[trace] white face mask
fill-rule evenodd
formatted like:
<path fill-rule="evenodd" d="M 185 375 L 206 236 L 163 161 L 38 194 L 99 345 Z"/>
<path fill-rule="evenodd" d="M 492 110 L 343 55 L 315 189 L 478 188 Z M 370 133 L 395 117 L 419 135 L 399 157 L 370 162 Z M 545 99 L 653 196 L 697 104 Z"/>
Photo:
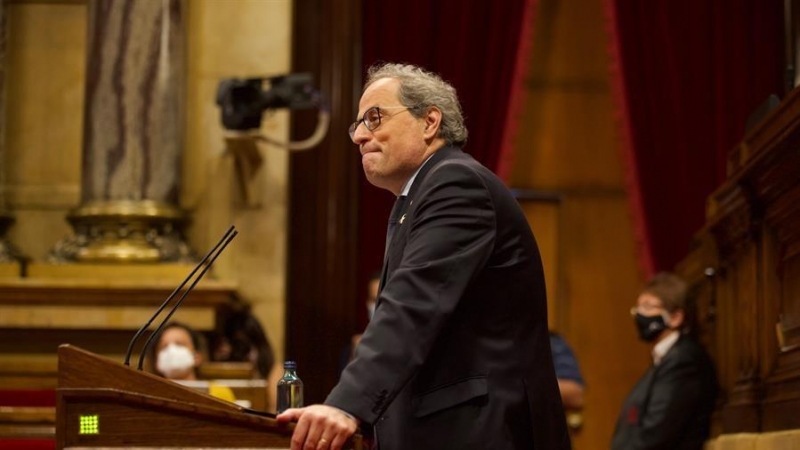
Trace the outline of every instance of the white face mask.
<path fill-rule="evenodd" d="M 169 344 L 166 348 L 162 349 L 158 354 L 156 367 L 158 371 L 168 378 L 177 378 L 185 375 L 187 371 L 192 369 L 195 364 L 195 358 L 190 349 L 184 346 L 173 344 Z"/>

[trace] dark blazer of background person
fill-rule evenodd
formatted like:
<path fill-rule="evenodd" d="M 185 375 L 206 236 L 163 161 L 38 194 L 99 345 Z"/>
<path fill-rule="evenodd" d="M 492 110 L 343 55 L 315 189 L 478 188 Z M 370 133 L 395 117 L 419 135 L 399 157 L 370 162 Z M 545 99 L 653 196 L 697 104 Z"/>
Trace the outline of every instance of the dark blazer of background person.
<path fill-rule="evenodd" d="M 340 408 L 375 426 L 380 449 L 509 449 L 513 448 L 568 449 L 570 445 L 550 351 L 543 269 L 538 249 L 523 212 L 504 184 L 493 174 L 455 146 L 439 149 L 422 167 L 413 183 L 386 257 L 384 282 L 373 318 L 363 336 L 354 358 L 325 403 Z"/>
<path fill-rule="evenodd" d="M 619 417 L 611 446 L 613 450 L 654 450 L 658 449 L 681 450 L 700 450 L 709 436 L 710 417 L 714 409 L 717 391 L 717 382 L 713 364 L 706 352 L 694 339 L 684 334 L 666 354 L 658 365 L 652 366 L 638 382 L 626 399 Z"/>

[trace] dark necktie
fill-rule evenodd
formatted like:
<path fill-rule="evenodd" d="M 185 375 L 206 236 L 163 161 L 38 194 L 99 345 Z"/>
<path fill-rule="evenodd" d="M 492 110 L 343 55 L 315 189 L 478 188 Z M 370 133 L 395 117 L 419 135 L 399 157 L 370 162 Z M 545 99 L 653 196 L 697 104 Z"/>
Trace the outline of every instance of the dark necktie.
<path fill-rule="evenodd" d="M 395 230 L 400 219 L 403 211 L 407 196 L 400 195 L 396 200 L 392 209 L 388 223 L 385 247 L 385 256 L 387 252 L 388 254 L 388 249 Z"/>

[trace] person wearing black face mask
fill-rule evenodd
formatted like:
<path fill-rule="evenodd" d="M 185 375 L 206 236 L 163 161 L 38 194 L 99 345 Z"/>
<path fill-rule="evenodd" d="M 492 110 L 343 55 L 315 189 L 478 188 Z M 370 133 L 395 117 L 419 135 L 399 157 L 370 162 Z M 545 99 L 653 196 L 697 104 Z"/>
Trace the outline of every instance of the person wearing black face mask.
<path fill-rule="evenodd" d="M 663 272 L 651 279 L 637 300 L 637 306 L 631 310 L 640 339 L 652 344 L 653 364 L 635 386 L 623 403 L 611 445 L 612 450 L 639 450 L 652 449 L 701 450 L 710 433 L 710 418 L 714 408 L 718 387 L 713 363 L 707 353 L 689 334 L 686 303 L 687 285 L 674 274 Z"/>

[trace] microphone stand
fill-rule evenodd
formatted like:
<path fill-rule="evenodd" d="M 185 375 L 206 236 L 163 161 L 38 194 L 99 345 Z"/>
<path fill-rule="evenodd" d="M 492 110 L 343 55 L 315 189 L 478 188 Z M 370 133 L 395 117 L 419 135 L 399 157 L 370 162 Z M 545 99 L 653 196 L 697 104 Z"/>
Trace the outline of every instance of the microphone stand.
<path fill-rule="evenodd" d="M 125 357 L 124 364 L 130 367 L 130 361 L 135 343 L 156 318 L 166 307 L 169 303 L 194 275 L 209 259 L 220 246 L 223 245 L 222 250 L 238 232 L 234 232 L 234 226 L 231 226 L 217 243 L 201 260 L 190 273 L 165 300 L 156 311 L 138 331 L 134 335 L 129 344 Z M 178 304 L 202 277 L 205 272 L 211 264 L 210 262 L 204 270 L 181 298 Z M 143 369 L 141 361 L 139 365 L 139 370 Z M 214 257 L 214 260 L 220 254 L 221 250 Z M 146 354 L 143 348 L 142 355 Z M 173 310 L 170 315 L 174 312 L 174 307 Z"/>
<path fill-rule="evenodd" d="M 169 312 L 154 332 L 150 335 L 141 352 L 137 368 L 142 371 L 144 359 L 155 337 L 158 336 L 161 331 L 183 301 L 209 269 L 218 256 L 222 253 L 227 246 L 236 236 L 239 233 L 235 230 L 224 242 L 221 247 L 208 262 L 200 273 L 188 288 L 175 303 Z"/>

